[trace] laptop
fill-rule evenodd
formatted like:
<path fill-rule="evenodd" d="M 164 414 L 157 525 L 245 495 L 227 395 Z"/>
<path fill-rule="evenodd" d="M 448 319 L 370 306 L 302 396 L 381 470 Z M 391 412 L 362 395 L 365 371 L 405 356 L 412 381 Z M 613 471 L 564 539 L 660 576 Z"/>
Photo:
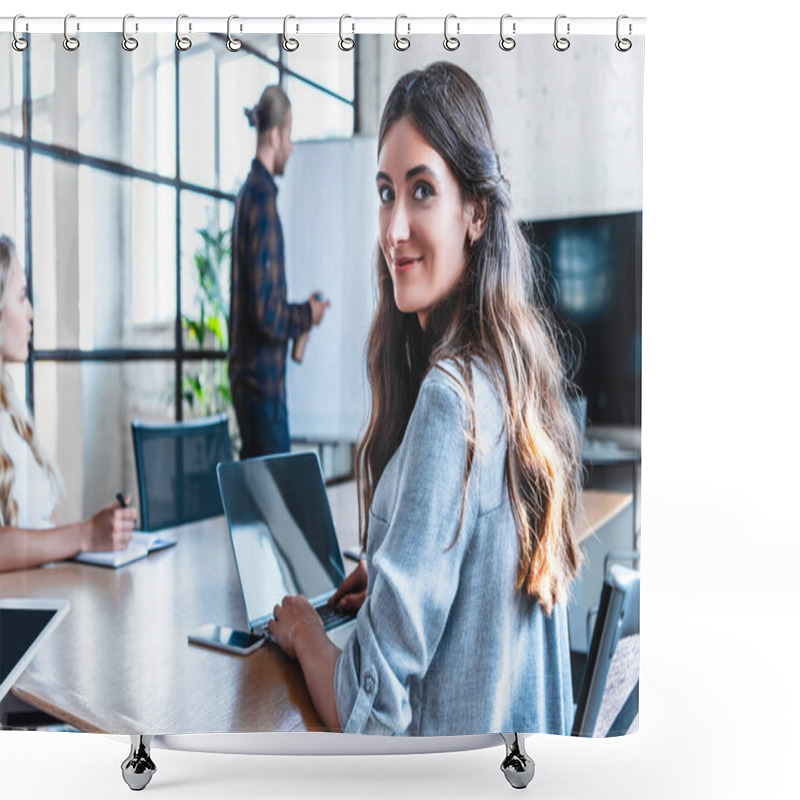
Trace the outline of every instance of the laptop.
<path fill-rule="evenodd" d="M 304 594 L 319 613 L 326 631 L 336 645 L 342 647 L 352 632 L 356 616 L 326 604 L 346 575 L 334 526 L 319 460 L 314 451 L 268 456 L 218 464 L 217 475 L 249 627 L 252 632 L 268 637 L 267 627 L 274 608 L 287 595 Z"/>
<path fill-rule="evenodd" d="M 69 610 L 68 600 L 52 599 L 1 599 L 0 604 L 0 701 L 5 696 L 33 658 L 44 641 L 60 623 Z"/>

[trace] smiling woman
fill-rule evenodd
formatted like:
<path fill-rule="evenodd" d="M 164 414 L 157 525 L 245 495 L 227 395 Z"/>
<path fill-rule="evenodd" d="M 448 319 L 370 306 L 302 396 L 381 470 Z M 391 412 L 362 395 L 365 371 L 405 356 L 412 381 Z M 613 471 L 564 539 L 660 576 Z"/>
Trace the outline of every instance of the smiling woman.
<path fill-rule="evenodd" d="M 291 596 L 276 607 L 269 631 L 287 654 L 300 662 L 313 702 L 326 725 L 352 733 L 455 735 L 508 731 L 569 733 L 572 722 L 572 694 L 565 603 L 580 559 L 573 529 L 579 486 L 579 438 L 565 399 L 568 385 L 552 325 L 542 309 L 540 274 L 512 216 L 508 182 L 501 173 L 488 105 L 481 89 L 462 68 L 440 61 L 399 78 L 384 109 L 378 142 L 379 245 L 377 260 L 378 300 L 367 348 L 372 413 L 357 456 L 364 559 L 330 601 L 351 609 L 360 607 L 355 631 L 341 652 L 328 639 L 307 600 Z"/>

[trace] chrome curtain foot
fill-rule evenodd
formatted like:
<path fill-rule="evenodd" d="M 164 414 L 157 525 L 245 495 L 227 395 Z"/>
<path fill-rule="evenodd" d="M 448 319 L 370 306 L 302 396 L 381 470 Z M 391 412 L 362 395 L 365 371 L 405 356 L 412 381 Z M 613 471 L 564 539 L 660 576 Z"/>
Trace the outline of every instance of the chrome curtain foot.
<path fill-rule="evenodd" d="M 150 746 L 153 736 L 131 735 L 131 750 L 129 755 L 121 765 L 123 779 L 132 790 L 137 791 L 144 789 L 149 783 L 157 768 L 150 756 Z"/>
<path fill-rule="evenodd" d="M 516 733 L 501 733 L 505 743 L 507 754 L 500 767 L 510 785 L 518 790 L 526 787 L 534 777 L 535 767 L 533 760 L 526 754 L 524 746 L 524 738 Z"/>

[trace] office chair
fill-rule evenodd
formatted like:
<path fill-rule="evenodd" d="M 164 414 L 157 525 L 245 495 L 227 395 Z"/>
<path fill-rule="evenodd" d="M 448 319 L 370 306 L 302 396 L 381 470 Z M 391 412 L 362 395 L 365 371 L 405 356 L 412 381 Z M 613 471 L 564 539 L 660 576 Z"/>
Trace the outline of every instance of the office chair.
<path fill-rule="evenodd" d="M 131 425 L 135 453 L 140 504 L 140 522 L 143 530 L 152 531 L 223 514 L 223 509 L 216 477 L 216 466 L 219 462 L 233 460 L 227 415 L 223 414 L 202 419 L 179 423 L 154 424 L 134 420 Z"/>
<path fill-rule="evenodd" d="M 572 736 L 605 737 L 624 735 L 638 729 L 639 651 L 639 611 L 640 583 L 639 572 L 615 563 L 610 567 L 603 586 L 598 613 L 577 705 L 572 732 Z"/>

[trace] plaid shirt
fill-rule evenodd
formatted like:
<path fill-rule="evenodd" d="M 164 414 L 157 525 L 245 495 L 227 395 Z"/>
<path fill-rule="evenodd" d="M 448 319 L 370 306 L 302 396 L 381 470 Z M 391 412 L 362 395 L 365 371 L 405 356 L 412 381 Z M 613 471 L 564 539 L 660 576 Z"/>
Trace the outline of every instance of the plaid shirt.
<path fill-rule="evenodd" d="M 288 304 L 284 262 L 284 241 L 276 204 L 277 188 L 271 175 L 259 160 L 254 159 L 248 176 L 237 198 L 233 227 L 232 245 L 229 374 L 233 392 L 247 390 L 266 400 L 285 402 L 285 380 L 288 342 L 310 329 L 312 320 L 310 303 Z"/>

